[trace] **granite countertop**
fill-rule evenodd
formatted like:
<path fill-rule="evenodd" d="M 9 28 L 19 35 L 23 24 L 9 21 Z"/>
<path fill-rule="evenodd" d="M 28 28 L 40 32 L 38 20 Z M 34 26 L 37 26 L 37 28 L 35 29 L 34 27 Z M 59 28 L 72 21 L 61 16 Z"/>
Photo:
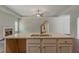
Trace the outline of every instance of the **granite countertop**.
<path fill-rule="evenodd" d="M 26 38 L 28 39 L 35 38 L 33 39 L 38 38 L 75 38 L 71 35 L 69 35 L 58 33 L 48 33 L 44 34 L 36 33 L 17 33 L 19 34 L 14 34 L 9 36 L 3 37 L 6 38 Z"/>

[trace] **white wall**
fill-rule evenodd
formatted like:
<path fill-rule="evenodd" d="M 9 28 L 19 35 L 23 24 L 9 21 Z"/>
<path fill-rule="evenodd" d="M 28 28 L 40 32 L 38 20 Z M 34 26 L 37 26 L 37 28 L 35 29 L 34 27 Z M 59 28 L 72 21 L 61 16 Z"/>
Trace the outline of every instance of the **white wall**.
<path fill-rule="evenodd" d="M 15 28 L 14 23 L 17 19 L 18 21 L 18 18 L 12 15 L 7 13 L 0 10 L 0 37 L 4 36 L 3 35 L 3 27 L 9 26 L 14 28 L 13 29 Z"/>
<path fill-rule="evenodd" d="M 68 15 L 62 15 L 64 16 L 54 17 L 45 17 L 45 20 L 47 20 L 49 25 L 49 32 L 52 33 L 61 33 L 70 34 L 70 16 Z M 40 32 L 40 18 L 34 17 L 22 17 L 22 19 L 20 21 L 20 32 Z"/>
<path fill-rule="evenodd" d="M 52 18 L 51 20 L 50 18 L 49 25 L 50 23 L 49 27 L 49 31 L 53 33 L 61 33 L 70 34 L 70 16 L 68 15 L 63 15 L 61 16 Z"/>
<path fill-rule="evenodd" d="M 21 32 L 28 32 L 26 33 L 31 32 L 40 32 L 40 18 L 36 17 L 22 17 L 21 21 L 20 19 L 20 23 L 19 27 L 20 25 L 19 30 Z"/>
<path fill-rule="evenodd" d="M 77 19 L 77 39 L 79 39 L 79 16 Z"/>
<path fill-rule="evenodd" d="M 72 14 L 70 17 L 70 31 L 72 35 L 76 38 L 77 38 L 77 18 L 76 14 Z"/>

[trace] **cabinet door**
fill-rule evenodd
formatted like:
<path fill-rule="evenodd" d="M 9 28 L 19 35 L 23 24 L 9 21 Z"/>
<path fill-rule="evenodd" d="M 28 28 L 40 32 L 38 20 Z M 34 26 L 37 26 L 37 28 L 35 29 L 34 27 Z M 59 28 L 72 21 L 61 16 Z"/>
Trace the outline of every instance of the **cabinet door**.
<path fill-rule="evenodd" d="M 6 39 L 6 52 L 11 53 L 22 53 L 26 52 L 26 39 Z"/>
<path fill-rule="evenodd" d="M 61 53 L 71 53 L 72 51 L 72 46 L 61 46 L 58 48 L 58 52 Z"/>
<path fill-rule="evenodd" d="M 56 39 L 43 39 L 43 46 L 42 44 L 43 48 L 41 49 L 43 49 L 43 53 L 56 53 Z"/>
<path fill-rule="evenodd" d="M 56 46 L 44 46 L 43 49 L 43 53 L 56 53 Z"/>
<path fill-rule="evenodd" d="M 72 44 L 73 43 L 73 39 L 59 39 L 58 42 L 58 44 Z"/>
<path fill-rule="evenodd" d="M 28 42 L 28 53 L 40 53 L 40 39 L 29 39 Z"/>
<path fill-rule="evenodd" d="M 28 53 L 40 53 L 40 47 L 38 46 L 29 46 L 28 49 Z"/>
<path fill-rule="evenodd" d="M 26 43 L 26 39 L 15 39 L 18 40 L 18 53 L 26 53 L 27 52 L 26 49 L 27 51 L 26 47 L 27 47 Z"/>
<path fill-rule="evenodd" d="M 17 53 L 18 51 L 18 45 L 17 47 L 18 43 L 17 45 L 17 40 L 11 39 L 6 39 L 6 52 L 9 53 Z"/>
<path fill-rule="evenodd" d="M 58 52 L 61 53 L 68 53 L 72 52 L 73 44 L 73 39 L 59 39 L 58 42 Z"/>

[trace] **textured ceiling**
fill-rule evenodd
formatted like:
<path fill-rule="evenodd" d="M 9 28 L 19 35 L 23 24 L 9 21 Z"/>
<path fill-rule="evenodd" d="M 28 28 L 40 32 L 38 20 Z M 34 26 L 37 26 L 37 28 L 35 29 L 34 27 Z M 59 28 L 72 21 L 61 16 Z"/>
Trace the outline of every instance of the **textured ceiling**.
<path fill-rule="evenodd" d="M 69 11 L 74 11 L 72 10 L 73 6 L 71 5 L 7 5 L 5 6 L 17 13 L 22 16 L 33 16 L 34 15 L 34 11 L 35 13 L 37 9 L 40 9 L 42 11 L 46 11 L 44 12 L 45 16 L 53 16 L 60 15 L 64 13 L 67 13 Z"/>

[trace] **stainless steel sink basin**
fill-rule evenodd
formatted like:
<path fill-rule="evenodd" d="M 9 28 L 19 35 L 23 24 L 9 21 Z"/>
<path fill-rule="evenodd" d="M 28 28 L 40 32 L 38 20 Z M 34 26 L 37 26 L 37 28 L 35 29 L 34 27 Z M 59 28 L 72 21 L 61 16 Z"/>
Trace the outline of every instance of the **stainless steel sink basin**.
<path fill-rule="evenodd" d="M 51 36 L 53 35 L 47 34 L 33 34 L 30 36 L 35 37 L 42 37 L 40 36 L 46 37 Z"/>

